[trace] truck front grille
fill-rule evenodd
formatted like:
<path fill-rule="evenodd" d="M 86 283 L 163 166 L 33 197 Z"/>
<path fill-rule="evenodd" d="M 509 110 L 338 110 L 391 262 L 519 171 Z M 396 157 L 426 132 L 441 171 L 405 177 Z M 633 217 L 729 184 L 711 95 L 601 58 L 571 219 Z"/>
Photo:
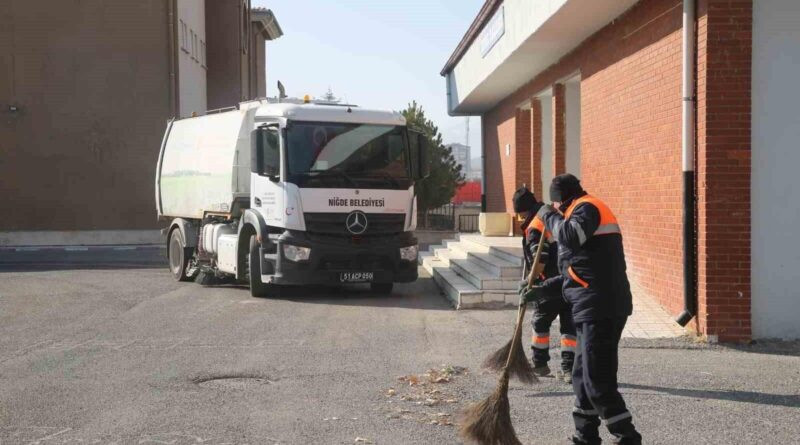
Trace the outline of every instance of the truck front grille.
<path fill-rule="evenodd" d="M 306 229 L 309 234 L 337 235 L 344 236 L 353 236 L 346 228 L 346 219 L 349 213 L 304 213 Z M 358 236 L 364 237 L 381 236 L 398 234 L 403 232 L 405 221 L 405 214 L 373 214 L 366 214 L 368 220 L 367 229 L 364 233 Z"/>
<path fill-rule="evenodd" d="M 391 259 L 375 255 L 334 255 L 328 256 L 321 259 L 320 263 L 325 270 L 336 271 L 373 271 L 392 270 L 392 264 Z"/>

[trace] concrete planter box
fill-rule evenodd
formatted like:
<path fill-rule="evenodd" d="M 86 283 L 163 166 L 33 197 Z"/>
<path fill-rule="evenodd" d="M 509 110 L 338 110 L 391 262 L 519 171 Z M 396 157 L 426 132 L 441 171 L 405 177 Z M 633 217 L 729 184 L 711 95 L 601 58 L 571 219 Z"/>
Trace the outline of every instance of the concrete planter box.
<path fill-rule="evenodd" d="M 509 236 L 511 233 L 511 216 L 507 213 L 495 212 L 497 213 L 480 213 L 479 218 L 479 230 L 482 236 Z"/>

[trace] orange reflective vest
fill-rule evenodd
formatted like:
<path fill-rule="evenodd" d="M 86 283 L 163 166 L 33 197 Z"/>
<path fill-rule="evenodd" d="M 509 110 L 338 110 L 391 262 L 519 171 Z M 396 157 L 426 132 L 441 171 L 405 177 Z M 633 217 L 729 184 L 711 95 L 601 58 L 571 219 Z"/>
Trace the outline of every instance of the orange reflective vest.
<path fill-rule="evenodd" d="M 621 230 L 617 220 L 613 213 L 605 203 L 598 199 L 589 195 L 585 195 L 574 200 L 564 214 L 564 219 L 568 221 L 572 213 L 580 204 L 586 203 L 590 203 L 598 209 L 600 216 L 600 221 L 598 226 L 593 235 L 621 234 Z"/>
<path fill-rule="evenodd" d="M 551 243 L 553 239 L 551 232 L 546 230 L 545 226 L 542 220 L 536 215 L 526 229 L 525 232 L 526 237 L 530 236 L 530 230 L 536 230 L 543 234 L 546 241 Z"/>

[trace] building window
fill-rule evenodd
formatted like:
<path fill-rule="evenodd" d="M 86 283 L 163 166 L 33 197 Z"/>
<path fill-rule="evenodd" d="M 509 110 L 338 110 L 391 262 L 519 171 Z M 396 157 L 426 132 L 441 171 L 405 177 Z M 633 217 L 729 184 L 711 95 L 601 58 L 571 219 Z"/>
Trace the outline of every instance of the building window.
<path fill-rule="evenodd" d="M 206 63 L 206 44 L 205 42 L 201 40 L 200 43 L 201 51 L 200 56 L 201 62 L 200 61 L 202 68 L 207 68 Z"/>
<path fill-rule="evenodd" d="M 193 30 L 190 30 L 190 44 L 191 48 L 190 55 L 193 60 L 196 60 L 196 35 Z"/>
<path fill-rule="evenodd" d="M 182 20 L 180 20 L 180 46 L 182 51 L 188 53 L 188 40 L 187 27 L 186 23 Z"/>
<path fill-rule="evenodd" d="M 241 8 L 242 14 L 242 20 L 240 33 L 241 37 L 241 45 L 243 54 L 247 54 L 248 50 L 249 42 L 249 9 L 247 0 L 243 0 Z"/>

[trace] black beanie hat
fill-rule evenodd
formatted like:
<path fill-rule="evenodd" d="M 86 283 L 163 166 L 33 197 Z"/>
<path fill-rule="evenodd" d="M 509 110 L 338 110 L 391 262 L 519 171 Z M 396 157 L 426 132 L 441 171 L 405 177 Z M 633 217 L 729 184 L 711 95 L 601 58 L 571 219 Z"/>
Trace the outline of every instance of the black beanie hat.
<path fill-rule="evenodd" d="M 550 191 L 550 199 L 554 202 L 565 202 L 575 197 L 583 192 L 579 179 L 570 173 L 555 176 L 551 182 Z"/>
<path fill-rule="evenodd" d="M 538 202 L 533 194 L 525 187 L 520 187 L 514 194 L 512 200 L 513 205 L 513 209 L 515 213 L 520 213 L 534 210 Z"/>

